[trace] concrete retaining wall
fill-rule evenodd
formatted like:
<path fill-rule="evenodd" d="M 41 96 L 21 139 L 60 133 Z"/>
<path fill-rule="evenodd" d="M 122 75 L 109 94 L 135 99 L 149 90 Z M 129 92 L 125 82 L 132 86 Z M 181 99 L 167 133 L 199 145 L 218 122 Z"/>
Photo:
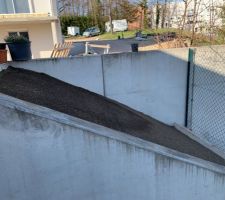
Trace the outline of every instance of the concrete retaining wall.
<path fill-rule="evenodd" d="M 179 124 L 184 125 L 185 115 L 185 109 L 187 70 L 187 65 L 188 49 L 171 49 L 173 50 L 160 51 L 144 52 L 136 54 L 132 53 L 115 54 L 99 56 L 78 57 L 66 59 L 58 59 L 35 60 L 28 62 L 16 62 L 10 63 L 10 65 L 48 74 L 71 84 L 82 87 L 89 90 L 116 100 L 148 115 L 152 116 L 161 121 L 168 124 L 178 123 Z"/>
<path fill-rule="evenodd" d="M 1 95 L 0 100 L 0 193 L 0 199 L 9 200 L 72 200 L 76 199 L 85 200 L 128 200 L 135 200 L 139 199 L 144 200 L 191 200 L 198 200 L 202 199 L 213 200 L 225 200 L 225 168 L 154 144 L 96 125 L 43 108 L 7 97 Z"/>
<path fill-rule="evenodd" d="M 105 56 L 103 57 L 104 75 L 106 96 L 128 105 L 137 110 L 147 114 L 168 124 L 172 124 L 176 122 L 183 125 L 185 120 L 185 106 L 187 75 L 187 62 L 181 59 L 163 52 L 157 51 L 137 54 L 118 54 Z M 179 51 L 174 53 L 180 53 Z"/>
<path fill-rule="evenodd" d="M 51 76 L 73 85 L 84 88 L 99 94 L 103 95 L 103 82 L 102 65 L 101 56 L 92 56 L 88 57 L 80 57 L 64 59 L 40 59 L 24 62 L 13 62 L 9 64 L 13 66 L 26 69 L 47 74 Z"/>

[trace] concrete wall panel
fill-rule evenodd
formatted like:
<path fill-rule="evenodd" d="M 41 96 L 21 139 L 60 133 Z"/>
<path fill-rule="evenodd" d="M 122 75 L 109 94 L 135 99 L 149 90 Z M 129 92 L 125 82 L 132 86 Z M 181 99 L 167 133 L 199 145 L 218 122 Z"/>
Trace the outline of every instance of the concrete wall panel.
<path fill-rule="evenodd" d="M 168 124 L 173 124 L 174 122 L 184 125 L 185 109 L 187 66 L 187 61 L 165 52 L 154 51 L 140 54 L 118 54 L 106 56 L 103 57 L 104 75 L 106 96 L 116 100 Z M 187 56 L 187 51 L 184 50 Z"/>
<path fill-rule="evenodd" d="M 94 56 L 90 57 L 79 57 L 67 59 L 44 59 L 36 60 L 25 62 L 16 62 L 12 63 L 12 66 L 26 69 L 47 74 L 51 76 L 73 85 L 84 88 L 91 91 L 102 95 L 104 94 L 103 89 L 103 84 L 102 65 L 102 61 L 100 56 Z"/>
<path fill-rule="evenodd" d="M 160 51 L 144 52 L 136 54 L 128 53 L 118 54 L 114 54 L 99 56 L 77 57 L 69 59 L 49 60 L 34 60 L 30 62 L 16 62 L 12 63 L 12 66 L 19 67 L 45 73 L 69 83 L 109 97 L 157 119 L 165 123 L 170 124 L 177 123 L 184 126 L 185 116 L 186 90 L 187 76 L 187 65 L 188 49 L 173 49 L 175 50 Z"/>
<path fill-rule="evenodd" d="M 165 156 L 160 153 L 160 148 L 158 147 L 153 151 L 148 150 L 146 142 L 146 148 L 136 145 L 128 144 L 132 141 L 134 144 L 138 139 L 127 137 L 124 142 L 118 138 L 125 138 L 122 133 L 115 134 L 116 139 L 110 138 L 110 130 L 102 128 L 104 136 L 87 130 L 85 125 L 81 128 L 70 125 L 38 116 L 20 111 L 20 107 L 18 104 L 16 109 L 12 109 L 0 106 L 0 191 L 0 199 L 9 200 L 72 200 L 76 199 L 85 200 L 118 200 L 135 200 L 139 199 L 144 200 L 181 200 L 198 200 L 202 199 L 213 200 L 225 200 L 225 173 L 219 173 L 207 168 L 207 163 L 204 168 L 199 165 L 191 164 L 187 155 L 185 157 L 186 161 L 179 160 L 170 156 Z M 51 116 L 51 110 L 47 113 Z M 41 109 L 39 113 L 44 113 Z M 23 110 L 27 109 L 23 106 Z"/>

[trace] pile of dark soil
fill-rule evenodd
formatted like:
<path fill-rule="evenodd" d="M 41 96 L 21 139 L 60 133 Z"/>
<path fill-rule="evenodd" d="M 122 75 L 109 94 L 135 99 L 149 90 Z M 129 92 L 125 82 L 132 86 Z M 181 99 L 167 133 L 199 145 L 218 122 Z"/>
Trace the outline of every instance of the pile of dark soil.
<path fill-rule="evenodd" d="M 225 160 L 200 144 L 184 135 L 172 127 L 166 125 L 156 120 L 135 111 L 119 103 L 81 88 L 70 85 L 47 75 L 26 70 L 9 67 L 8 69 L 1 72 L 0 75 L 0 92 L 7 95 L 36 104 L 73 116 L 101 125 L 113 129 L 120 131 L 145 140 L 191 155 L 202 159 L 220 164 L 225 166 Z"/>

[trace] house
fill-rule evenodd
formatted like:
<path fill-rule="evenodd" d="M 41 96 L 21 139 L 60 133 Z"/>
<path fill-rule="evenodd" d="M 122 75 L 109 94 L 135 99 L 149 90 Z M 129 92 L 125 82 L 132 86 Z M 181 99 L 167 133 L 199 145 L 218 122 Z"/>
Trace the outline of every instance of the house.
<path fill-rule="evenodd" d="M 4 42 L 4 38 L 10 35 L 22 35 L 28 38 L 31 42 L 32 52 L 33 58 L 42 58 L 49 57 L 53 48 L 55 43 L 61 43 L 62 38 L 59 20 L 57 14 L 57 5 L 56 0 L 10 0 L 0 0 L 0 42 Z"/>

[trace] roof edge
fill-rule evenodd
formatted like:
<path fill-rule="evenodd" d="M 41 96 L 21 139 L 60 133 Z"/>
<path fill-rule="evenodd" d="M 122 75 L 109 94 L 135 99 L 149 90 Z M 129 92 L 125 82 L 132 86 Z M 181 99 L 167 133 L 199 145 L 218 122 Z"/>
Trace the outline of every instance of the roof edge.
<path fill-rule="evenodd" d="M 225 166 L 224 166 L 208 161 L 171 149 L 133 136 L 126 134 L 127 133 L 117 131 L 100 125 L 83 120 L 51 109 L 31 103 L 22 100 L 0 93 L 0 105 L 8 108 L 20 110 L 20 111 L 31 114 L 61 123 L 77 128 L 81 128 L 87 131 L 89 131 L 103 137 L 105 137 L 126 143 L 126 144 L 135 146 L 139 148 L 154 152 L 171 158 L 177 160 L 181 161 L 212 171 L 223 174 L 225 174 Z"/>

